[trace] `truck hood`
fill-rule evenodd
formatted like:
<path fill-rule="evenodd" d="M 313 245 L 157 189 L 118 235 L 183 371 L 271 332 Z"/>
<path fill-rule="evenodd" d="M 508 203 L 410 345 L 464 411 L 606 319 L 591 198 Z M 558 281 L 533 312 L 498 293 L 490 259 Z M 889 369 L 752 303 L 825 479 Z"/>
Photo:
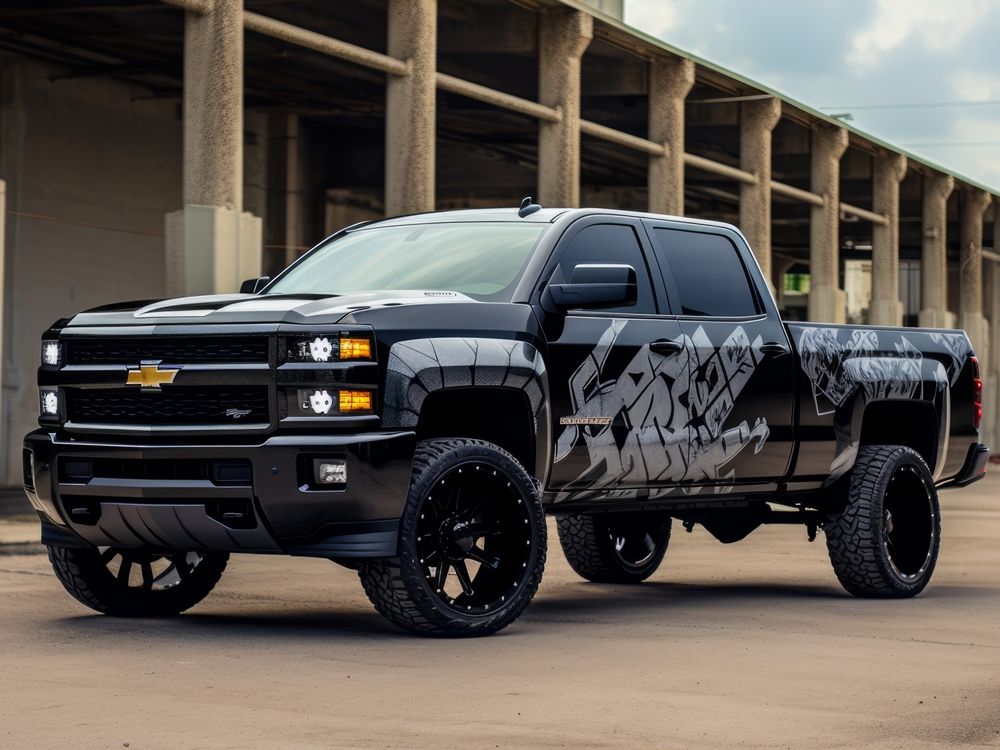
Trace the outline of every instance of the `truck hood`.
<path fill-rule="evenodd" d="M 237 294 L 196 296 L 157 301 L 111 305 L 80 313 L 70 320 L 69 326 L 140 325 L 185 324 L 254 323 L 327 324 L 339 322 L 345 316 L 368 310 L 405 306 L 477 302 L 466 295 L 446 290 L 387 290 L 354 293 L 337 296 L 315 295 L 265 295 Z"/>

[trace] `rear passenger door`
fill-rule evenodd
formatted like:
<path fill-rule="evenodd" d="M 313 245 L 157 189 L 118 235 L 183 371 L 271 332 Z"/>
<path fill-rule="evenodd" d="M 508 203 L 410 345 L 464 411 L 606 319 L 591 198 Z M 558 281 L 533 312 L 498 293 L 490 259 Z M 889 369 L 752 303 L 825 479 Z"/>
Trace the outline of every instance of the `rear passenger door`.
<path fill-rule="evenodd" d="M 713 485 L 774 484 L 786 474 L 794 445 L 793 422 L 795 359 L 783 325 L 750 250 L 737 232 L 720 227 L 679 222 L 644 220 L 670 309 L 676 315 L 690 360 L 686 404 L 690 445 L 688 483 Z"/>

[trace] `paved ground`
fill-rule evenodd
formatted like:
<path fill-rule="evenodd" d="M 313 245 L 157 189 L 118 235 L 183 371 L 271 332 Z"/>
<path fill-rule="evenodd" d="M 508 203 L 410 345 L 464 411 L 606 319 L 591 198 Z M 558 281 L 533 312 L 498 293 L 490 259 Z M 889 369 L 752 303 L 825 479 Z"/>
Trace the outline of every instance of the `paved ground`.
<path fill-rule="evenodd" d="M 739 545 L 721 546 L 701 531 L 677 534 L 664 566 L 651 582 L 634 588 L 586 584 L 573 576 L 556 546 L 537 600 L 522 620 L 497 637 L 463 641 L 426 640 L 399 634 L 372 612 L 353 573 L 324 561 L 235 557 L 217 592 L 188 615 L 172 621 L 116 620 L 91 614 L 64 594 L 36 545 L 0 545 L 0 688 L 0 748 L 376 747 L 499 748 L 518 747 L 859 747 L 1000 746 L 1000 468 L 992 476 L 971 489 L 943 493 L 945 540 L 936 579 L 922 597 L 904 602 L 859 601 L 843 595 L 829 567 L 822 539 L 809 546 L 802 530 L 789 527 L 764 528 Z M 25 541 L 25 526 L 0 522 L 0 540 Z"/>

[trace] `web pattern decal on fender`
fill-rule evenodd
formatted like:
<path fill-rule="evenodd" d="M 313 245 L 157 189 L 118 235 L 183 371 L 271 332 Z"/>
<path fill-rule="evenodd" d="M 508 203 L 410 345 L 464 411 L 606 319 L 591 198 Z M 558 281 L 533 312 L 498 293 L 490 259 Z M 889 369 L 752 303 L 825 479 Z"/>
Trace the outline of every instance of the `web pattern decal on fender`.
<path fill-rule="evenodd" d="M 676 340 L 683 348 L 677 355 L 657 355 L 646 343 L 618 375 L 609 377 L 604 370 L 614 345 L 629 321 L 615 319 L 569 381 L 574 420 L 612 417 L 608 425 L 567 425 L 558 438 L 555 461 L 563 460 L 583 440 L 590 458 L 589 466 L 573 483 L 573 489 L 559 493 L 557 501 L 590 493 L 611 499 L 670 494 L 677 489 L 651 486 L 687 482 L 733 482 L 735 473 L 724 468 L 751 443 L 757 453 L 769 436 L 769 427 L 762 417 L 752 425 L 746 420 L 724 430 L 736 401 L 762 359 L 760 336 L 751 341 L 741 325 L 735 328 L 721 347 L 715 349 L 702 327 Z M 685 493 L 695 494 L 705 489 L 696 485 L 682 488 Z M 714 492 L 726 492 L 726 484 L 709 488 Z"/>
<path fill-rule="evenodd" d="M 477 386 L 484 387 L 508 387 L 523 391 L 527 396 L 536 424 L 545 404 L 544 363 L 535 346 L 519 341 L 489 338 L 427 338 L 399 342 L 392 345 L 388 358 L 383 416 L 383 423 L 388 426 L 413 427 L 417 425 L 422 404 L 428 394 L 439 389 Z"/>

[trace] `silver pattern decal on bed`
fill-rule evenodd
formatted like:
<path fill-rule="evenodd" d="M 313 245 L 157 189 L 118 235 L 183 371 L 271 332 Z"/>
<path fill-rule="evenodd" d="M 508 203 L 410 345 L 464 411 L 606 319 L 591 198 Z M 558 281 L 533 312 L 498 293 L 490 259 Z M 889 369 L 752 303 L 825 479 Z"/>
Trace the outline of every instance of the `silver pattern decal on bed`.
<path fill-rule="evenodd" d="M 605 499 L 635 497 L 640 486 L 643 496 L 653 497 L 678 491 L 695 494 L 705 487 L 645 489 L 651 486 L 687 482 L 731 482 L 735 477 L 725 466 L 751 444 L 757 453 L 769 435 L 769 427 L 763 417 L 750 424 L 747 420 L 723 429 L 737 399 L 762 359 L 760 336 L 751 341 L 742 327 L 736 326 L 721 348 L 715 350 L 701 326 L 692 336 L 682 335 L 677 341 L 684 347 L 676 355 L 659 355 L 644 344 L 620 373 L 612 376 L 603 371 L 618 338 L 629 321 L 616 318 L 602 335 L 596 347 L 574 372 L 569 384 L 574 419 L 611 417 L 609 425 L 567 425 L 558 437 L 555 461 L 563 460 L 582 440 L 589 455 L 589 466 L 556 501 L 591 491 Z M 726 492 L 725 484 L 710 488 L 715 492 Z"/>
<path fill-rule="evenodd" d="M 817 416 L 833 415 L 837 444 L 830 468 L 828 483 L 843 475 L 853 466 L 859 445 L 856 427 L 852 421 L 856 397 L 861 397 L 863 406 L 876 401 L 918 399 L 941 406 L 942 396 L 947 397 L 949 385 L 954 384 L 972 351 L 967 336 L 962 332 L 919 331 L 905 332 L 890 329 L 801 326 L 797 344 L 803 371 L 811 384 L 813 402 Z M 922 351 L 941 351 L 947 361 L 925 357 Z"/>
<path fill-rule="evenodd" d="M 442 338 L 411 339 L 393 344 L 388 357 L 383 416 L 383 424 L 389 426 L 412 427 L 417 425 L 422 404 L 428 394 L 439 389 L 476 386 L 485 387 L 506 387 L 521 390 L 526 394 L 536 423 L 545 404 L 544 363 L 538 351 L 530 344 L 512 340 L 488 338 Z"/>

